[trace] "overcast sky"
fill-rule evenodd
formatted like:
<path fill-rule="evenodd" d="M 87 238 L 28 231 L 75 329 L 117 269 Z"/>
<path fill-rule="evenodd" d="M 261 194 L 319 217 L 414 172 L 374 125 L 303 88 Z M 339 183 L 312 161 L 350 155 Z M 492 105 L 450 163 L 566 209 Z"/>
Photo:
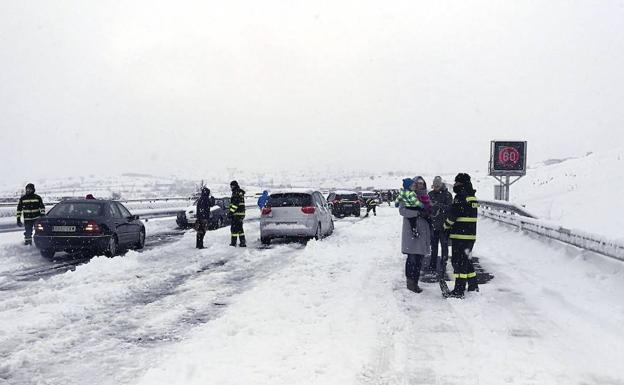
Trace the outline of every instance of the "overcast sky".
<path fill-rule="evenodd" d="M 209 168 L 224 169 L 231 167 L 253 170 L 326 168 L 330 163 L 341 169 L 406 170 L 423 173 L 486 168 L 490 139 L 520 139 L 529 141 L 529 162 L 624 146 L 624 1 L 412 1 L 295 1 L 153 1 L 4 1 L 0 2 L 0 160 L 3 183 L 39 177 L 144 172 L 165 175 Z"/>

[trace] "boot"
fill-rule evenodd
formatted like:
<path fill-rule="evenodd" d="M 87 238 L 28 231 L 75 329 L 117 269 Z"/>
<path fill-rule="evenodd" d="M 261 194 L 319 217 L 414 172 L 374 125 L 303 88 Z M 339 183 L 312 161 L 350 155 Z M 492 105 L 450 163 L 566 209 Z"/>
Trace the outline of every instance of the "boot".
<path fill-rule="evenodd" d="M 407 287 L 407 289 L 413 292 L 418 293 L 422 292 L 422 290 L 418 285 L 417 281 L 408 278 L 406 281 Z"/>
<path fill-rule="evenodd" d="M 230 246 L 235 247 L 236 247 L 236 243 L 237 237 L 235 236 L 231 236 L 231 241 Z"/>
<path fill-rule="evenodd" d="M 24 241 L 24 245 L 28 246 L 32 245 L 32 240 L 28 239 Z"/>
<path fill-rule="evenodd" d="M 468 279 L 468 286 L 467 291 L 472 292 L 479 292 L 479 289 L 477 279 L 476 277 L 472 277 Z"/>
<path fill-rule="evenodd" d="M 455 285 L 453 290 L 449 293 L 449 297 L 456 298 L 463 298 L 466 284 L 466 279 L 464 278 L 456 278 L 455 281 Z"/>
<path fill-rule="evenodd" d="M 239 238 L 239 246 L 242 247 L 246 247 L 246 240 L 245 235 L 240 235 Z"/>

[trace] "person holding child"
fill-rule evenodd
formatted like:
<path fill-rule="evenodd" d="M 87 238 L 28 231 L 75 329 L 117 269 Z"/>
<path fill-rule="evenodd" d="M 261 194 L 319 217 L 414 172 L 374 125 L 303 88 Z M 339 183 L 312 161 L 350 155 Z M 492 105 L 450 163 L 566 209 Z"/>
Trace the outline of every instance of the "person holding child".
<path fill-rule="evenodd" d="M 401 252 L 407 255 L 406 259 L 405 270 L 407 289 L 416 293 L 422 292 L 422 290 L 418 285 L 420 274 L 422 258 L 430 252 L 430 227 L 428 219 L 432 210 L 425 180 L 422 177 L 418 176 L 411 179 L 403 179 L 403 188 L 399 191 L 399 195 L 395 204 L 399 209 L 399 213 L 403 218 Z"/>

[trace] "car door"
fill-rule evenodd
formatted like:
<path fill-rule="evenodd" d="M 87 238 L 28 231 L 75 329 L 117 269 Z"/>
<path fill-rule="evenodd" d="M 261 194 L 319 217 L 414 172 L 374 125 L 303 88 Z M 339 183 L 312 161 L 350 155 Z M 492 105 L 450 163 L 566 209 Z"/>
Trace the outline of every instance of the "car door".
<path fill-rule="evenodd" d="M 322 194 L 319 194 L 322 206 L 325 208 L 324 212 L 326 224 L 324 228 L 327 235 L 328 234 L 332 226 L 332 216 L 331 209 L 328 202 L 327 201 Z"/>
<path fill-rule="evenodd" d="M 327 218 L 327 214 L 328 210 L 326 206 L 323 202 L 323 198 L 319 192 L 314 192 L 313 196 L 315 205 L 319 213 L 318 219 L 322 226 L 323 235 L 328 229 L 329 225 Z"/>
<path fill-rule="evenodd" d="M 127 237 L 125 226 L 125 221 L 122 215 L 117 206 L 114 202 L 110 202 L 107 209 L 109 213 L 110 217 L 110 222 L 111 231 L 116 234 L 119 244 L 125 244 Z"/>
<path fill-rule="evenodd" d="M 116 205 L 122 216 L 123 225 L 122 226 L 125 239 L 124 242 L 126 244 L 137 242 L 139 239 L 140 226 L 138 222 L 129 211 L 125 206 L 118 202 L 114 202 Z"/>

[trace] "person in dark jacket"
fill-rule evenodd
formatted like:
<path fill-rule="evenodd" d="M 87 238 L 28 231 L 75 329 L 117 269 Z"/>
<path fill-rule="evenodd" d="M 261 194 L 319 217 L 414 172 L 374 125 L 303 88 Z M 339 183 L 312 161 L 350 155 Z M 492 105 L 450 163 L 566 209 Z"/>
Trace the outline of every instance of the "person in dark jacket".
<path fill-rule="evenodd" d="M 201 195 L 197 202 L 196 207 L 196 222 L 195 226 L 197 231 L 196 238 L 196 248 L 203 249 L 204 247 L 203 241 L 208 227 L 211 214 L 211 209 L 215 204 L 214 196 L 213 198 L 210 194 L 210 190 L 207 187 L 203 187 L 201 191 Z"/>
<path fill-rule="evenodd" d="M 245 191 L 241 189 L 237 181 L 232 181 L 230 185 L 232 193 L 229 209 L 229 213 L 231 217 L 231 246 L 235 247 L 238 238 L 240 247 L 246 247 L 246 241 L 243 227 L 243 223 L 245 216 Z"/>
<path fill-rule="evenodd" d="M 32 234 L 35 221 L 40 217 L 45 215 L 45 207 L 41 197 L 35 193 L 35 187 L 33 183 L 28 183 L 25 188 L 25 194 L 19 200 L 17 208 L 17 226 L 25 226 L 24 237 L 24 245 L 32 245 Z M 21 220 L 22 214 L 24 218 L 24 224 Z"/>
<path fill-rule="evenodd" d="M 476 273 L 470 257 L 476 238 L 478 207 L 477 200 L 475 196 L 476 190 L 473 189 L 469 174 L 461 173 L 456 176 L 453 190 L 456 194 L 451 209 L 450 213 L 443 227 L 449 233 L 449 237 L 452 241 L 452 263 L 454 271 L 455 281 L 455 287 L 450 293 L 450 297 L 455 297 L 462 298 L 466 287 L 466 283 L 468 283 L 468 291 L 479 291 L 476 277 Z"/>
<path fill-rule="evenodd" d="M 269 198 L 269 194 L 267 190 L 264 190 L 262 194 L 259 198 L 257 204 L 260 210 L 262 210 L 265 206 Z"/>
<path fill-rule="evenodd" d="M 436 176 L 433 181 L 432 185 L 433 189 L 429 193 L 432 206 L 431 225 L 432 223 L 431 244 L 431 254 L 429 270 L 438 272 L 438 276 L 443 279 L 448 257 L 448 239 L 443 228 L 444 222 L 453 202 L 452 194 L 447 189 L 440 176 Z M 438 246 L 441 245 L 441 259 L 438 261 Z"/>
<path fill-rule="evenodd" d="M 364 217 L 368 217 L 371 210 L 372 211 L 373 211 L 375 217 L 376 215 L 376 208 L 378 204 L 377 199 L 376 197 L 369 197 L 364 200 L 364 201 L 366 209 L 366 213 Z"/>

